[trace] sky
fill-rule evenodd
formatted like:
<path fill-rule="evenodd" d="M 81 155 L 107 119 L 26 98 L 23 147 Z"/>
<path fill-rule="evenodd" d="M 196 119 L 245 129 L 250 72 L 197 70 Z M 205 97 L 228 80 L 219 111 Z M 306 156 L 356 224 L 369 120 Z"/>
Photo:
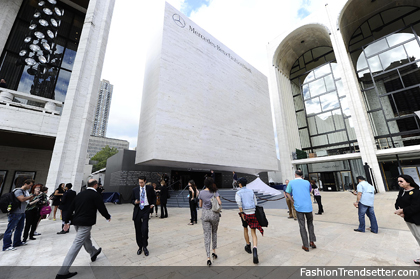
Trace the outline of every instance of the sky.
<path fill-rule="evenodd" d="M 167 2 L 187 16 L 198 25 L 266 76 L 269 68 L 266 47 L 268 43 L 305 17 L 324 6 L 328 0 L 183 0 L 167 0 Z M 162 7 L 161 15 L 163 16 L 163 0 L 117 0 L 115 5 L 102 74 L 102 78 L 110 81 L 114 88 L 106 137 L 126 140 L 130 142 L 130 149 L 137 147 L 137 139 L 142 95 L 145 60 L 148 50 L 148 38 L 153 36 L 150 26 L 159 14 L 152 12 Z"/>

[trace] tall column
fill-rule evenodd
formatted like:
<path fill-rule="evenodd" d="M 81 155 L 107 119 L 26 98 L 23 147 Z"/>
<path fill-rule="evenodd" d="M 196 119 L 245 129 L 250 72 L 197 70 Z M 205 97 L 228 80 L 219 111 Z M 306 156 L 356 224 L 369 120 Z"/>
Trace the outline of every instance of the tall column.
<path fill-rule="evenodd" d="M 363 163 L 367 162 L 372 169 L 374 177 L 378 187 L 379 192 L 385 192 L 385 188 L 376 154 L 376 145 L 374 140 L 374 136 L 368 117 L 356 74 L 356 72 L 351 61 L 350 55 L 348 54 L 346 46 L 340 31 L 337 29 L 336 18 L 333 18 L 329 15 L 333 14 L 327 5 L 326 9 L 329 16 L 328 20 L 331 27 L 331 40 L 338 65 L 343 71 L 342 78 L 348 101 L 357 139 L 358 142 Z"/>
<path fill-rule="evenodd" d="M 86 156 L 89 137 L 92 127 L 94 111 L 96 106 L 97 96 L 110 26 L 115 0 L 90 0 L 89 6 L 86 15 L 72 73 L 58 130 L 46 184 L 52 192 L 59 183 L 72 183 L 76 191 L 80 190 L 81 186 Z"/>
<path fill-rule="evenodd" d="M 19 11 L 20 7 L 22 4 L 23 0 L 0 0 L 0 54 L 2 53 L 5 46 L 7 40 L 12 29 L 14 23 Z"/>

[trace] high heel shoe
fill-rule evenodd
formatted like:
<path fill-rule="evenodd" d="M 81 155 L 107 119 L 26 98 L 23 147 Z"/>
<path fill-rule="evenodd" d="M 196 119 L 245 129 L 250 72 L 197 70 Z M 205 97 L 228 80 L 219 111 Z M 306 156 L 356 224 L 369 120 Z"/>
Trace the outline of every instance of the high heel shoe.
<path fill-rule="evenodd" d="M 214 253 L 212 253 L 212 255 L 213 259 L 217 259 L 218 256 Z"/>
<path fill-rule="evenodd" d="M 212 265 L 212 262 L 209 260 L 207 260 L 207 264 L 208 266 Z"/>

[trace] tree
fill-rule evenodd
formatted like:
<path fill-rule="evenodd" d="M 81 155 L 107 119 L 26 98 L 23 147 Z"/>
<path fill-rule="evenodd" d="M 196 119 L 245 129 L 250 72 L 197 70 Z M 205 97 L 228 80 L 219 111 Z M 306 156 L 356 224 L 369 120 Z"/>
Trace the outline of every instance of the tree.
<path fill-rule="evenodd" d="M 118 153 L 118 152 L 117 148 L 114 147 L 110 148 L 107 144 L 102 150 L 95 154 L 90 160 L 95 161 L 97 161 L 98 162 L 94 165 L 93 166 L 92 172 L 94 172 L 106 167 L 106 163 L 107 159 Z"/>

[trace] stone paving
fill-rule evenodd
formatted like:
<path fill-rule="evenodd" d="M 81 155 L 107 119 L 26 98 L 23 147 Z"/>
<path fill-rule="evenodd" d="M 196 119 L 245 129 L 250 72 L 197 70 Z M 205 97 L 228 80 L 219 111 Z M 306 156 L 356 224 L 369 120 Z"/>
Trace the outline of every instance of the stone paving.
<path fill-rule="evenodd" d="M 315 233 L 317 237 L 317 249 L 311 249 L 309 253 L 302 250 L 302 245 L 297 221 L 287 218 L 287 209 L 265 209 L 270 226 L 266 230 L 263 238 L 258 232 L 258 247 L 260 266 L 413 266 L 412 259 L 420 257 L 420 250 L 403 219 L 393 214 L 396 191 L 375 195 L 375 211 L 379 226 L 379 233 L 357 233 L 352 230 L 358 226 L 357 211 L 352 204 L 356 198 L 348 192 L 322 192 L 322 199 L 325 215 L 314 215 Z M 82 249 L 72 266 L 205 266 L 207 258 L 205 253 L 202 228 L 201 224 L 189 226 L 189 208 L 169 208 L 169 218 L 163 219 L 152 217 L 149 224 L 149 256 L 137 255 L 132 214 L 132 204 L 117 205 L 106 204 L 113 219 L 108 223 L 100 214 L 92 232 L 92 238 L 95 246 L 103 249 L 96 262 L 92 263 L 88 254 Z M 60 266 L 75 236 L 75 231 L 72 227 L 70 233 L 63 235 L 56 234 L 61 228 L 61 221 L 43 220 L 37 230 L 43 235 L 14 251 L 0 252 L 0 266 Z M 218 259 L 213 261 L 213 266 L 254 266 L 251 255 L 244 251 L 243 229 L 236 210 L 223 210 L 218 233 Z M 7 219 L 2 215 L 0 222 L 0 230 L 4 232 Z M 284 200 L 273 202 L 278 204 L 278 208 L 284 207 Z M 315 213 L 318 205 L 313 204 Z"/>

